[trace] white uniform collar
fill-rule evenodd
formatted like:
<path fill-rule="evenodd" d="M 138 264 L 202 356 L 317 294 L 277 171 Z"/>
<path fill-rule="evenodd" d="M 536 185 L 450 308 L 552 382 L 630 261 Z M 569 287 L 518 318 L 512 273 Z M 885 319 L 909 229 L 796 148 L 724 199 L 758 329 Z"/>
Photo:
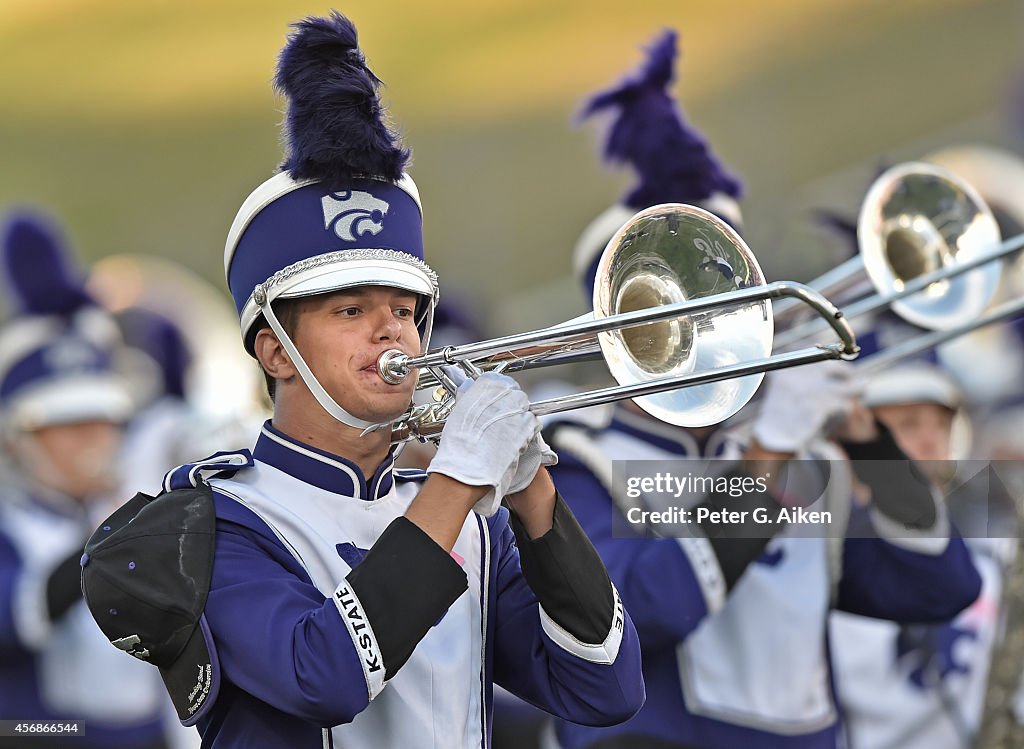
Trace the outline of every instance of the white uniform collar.
<path fill-rule="evenodd" d="M 332 493 L 355 498 L 375 500 L 387 495 L 394 485 L 394 452 L 392 451 L 372 475 L 366 479 L 358 466 L 346 459 L 297 441 L 274 428 L 269 420 L 263 426 L 261 433 L 253 452 L 253 457 L 260 462 L 268 464 L 302 481 Z"/>

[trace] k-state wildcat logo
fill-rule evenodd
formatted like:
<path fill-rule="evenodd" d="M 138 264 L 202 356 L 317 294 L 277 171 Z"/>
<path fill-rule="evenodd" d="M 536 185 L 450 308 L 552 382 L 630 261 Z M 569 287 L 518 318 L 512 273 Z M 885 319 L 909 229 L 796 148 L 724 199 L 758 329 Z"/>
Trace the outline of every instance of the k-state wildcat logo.
<path fill-rule="evenodd" d="M 73 371 L 86 371 L 94 368 L 100 364 L 98 353 L 92 348 L 78 339 L 69 336 L 58 340 L 53 346 L 44 351 L 43 356 L 48 367 Z"/>
<path fill-rule="evenodd" d="M 323 196 L 321 200 L 323 209 L 325 229 L 330 229 L 333 222 L 335 234 L 343 240 L 351 242 L 364 235 L 377 235 L 383 228 L 383 219 L 389 208 L 388 203 L 375 197 L 369 193 L 361 191 L 342 191 Z"/>

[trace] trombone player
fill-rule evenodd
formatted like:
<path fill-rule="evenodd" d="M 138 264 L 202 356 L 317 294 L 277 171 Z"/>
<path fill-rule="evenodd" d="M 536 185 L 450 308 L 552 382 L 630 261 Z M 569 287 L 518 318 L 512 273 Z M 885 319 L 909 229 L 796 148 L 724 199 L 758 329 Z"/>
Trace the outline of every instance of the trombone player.
<path fill-rule="evenodd" d="M 849 744 L 854 749 L 959 749 L 975 746 L 984 710 L 988 676 L 1006 614 L 1001 594 L 1013 559 L 1015 522 L 1012 502 L 984 474 L 973 477 L 981 462 L 957 475 L 957 441 L 967 442 L 966 417 L 962 389 L 937 363 L 923 358 L 891 367 L 875 376 L 867 385 L 862 399 L 943 497 L 947 509 L 962 531 L 983 583 L 981 593 L 969 608 L 947 622 L 920 625 L 901 625 L 838 612 L 832 615 L 830 630 L 837 686 L 845 717 Z M 961 443 L 958 452 L 966 452 L 970 446 Z"/>
<path fill-rule="evenodd" d="M 438 280 L 422 259 L 421 208 L 416 186 L 403 171 L 408 155 L 384 124 L 376 78 L 367 68 L 350 21 L 336 13 L 298 23 L 280 57 L 276 83 L 288 98 L 288 156 L 283 171 L 259 187 L 241 207 L 226 244 L 226 271 L 242 324 L 244 344 L 266 372 L 275 408 L 254 449 L 216 455 L 167 474 L 162 497 L 133 499 L 131 523 L 124 513 L 98 528 L 83 560 L 83 586 L 94 617 L 113 644 L 159 666 L 182 723 L 197 726 L 206 744 L 222 747 L 398 747 L 445 749 L 488 746 L 493 681 L 570 721 L 606 725 L 634 715 L 644 699 L 637 636 L 597 554 L 556 492 L 544 466 L 555 462 L 521 390 L 507 377 L 487 373 L 460 389 L 427 472 L 395 470 L 390 426 L 410 405 L 415 378 L 393 386 L 378 375 L 377 358 L 388 348 L 416 355 L 427 345 Z M 179 618 L 153 617 L 154 605 L 170 597 Z"/>
<path fill-rule="evenodd" d="M 664 496 L 627 496 L 612 467 L 619 460 L 647 460 L 680 474 L 710 464 L 707 458 L 743 455 L 740 468 L 724 468 L 728 479 L 753 478 L 767 466 L 813 477 L 814 461 L 792 459 L 841 455 L 837 446 L 825 439 L 834 418 L 852 416 L 845 434 L 846 447 L 902 458 L 888 434 L 853 406 L 858 387 L 847 364 L 835 361 L 772 372 L 749 440 L 742 446 L 713 427 L 679 428 L 656 421 L 630 402 L 615 407 L 607 426 L 596 428 L 558 421 L 545 433 L 561 457 L 551 474 L 599 551 L 634 618 L 643 645 L 647 703 L 636 717 L 611 728 L 589 728 L 562 721 L 556 731 L 562 749 L 728 749 L 739 747 L 835 749 L 842 744 L 842 727 L 831 684 L 825 622 L 832 607 L 906 621 L 942 620 L 952 616 L 976 598 L 980 582 L 961 539 L 946 524 L 930 493 L 911 481 L 896 491 L 866 476 L 873 492 L 873 508 L 865 538 L 846 538 L 851 496 L 839 475 L 850 473 L 843 460 L 832 460 L 833 480 L 795 497 L 801 486 L 775 481 L 738 499 L 714 495 L 689 497 L 691 512 L 712 508 L 778 513 L 795 502 L 832 513 L 830 524 L 777 523 L 766 530 L 711 521 L 668 532 L 621 523 L 628 510 L 645 501 L 649 510 L 666 511 Z M 605 155 L 634 166 L 640 182 L 624 201 L 600 216 L 582 235 L 573 263 L 583 284 L 593 289 L 597 253 L 627 215 L 656 203 L 679 202 L 701 205 L 738 229 L 739 184 L 716 162 L 703 139 L 683 122 L 667 88 L 673 77 L 675 34 L 669 31 L 652 46 L 645 68 L 621 85 L 592 99 L 587 112 L 609 108 L 615 111 Z"/>

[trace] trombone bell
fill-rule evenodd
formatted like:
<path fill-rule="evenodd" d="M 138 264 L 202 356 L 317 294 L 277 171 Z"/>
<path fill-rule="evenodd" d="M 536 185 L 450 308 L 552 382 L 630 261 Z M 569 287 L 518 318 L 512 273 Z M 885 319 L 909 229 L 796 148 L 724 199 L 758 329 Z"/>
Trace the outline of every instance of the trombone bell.
<path fill-rule="evenodd" d="M 990 209 L 975 189 L 944 168 L 921 162 L 908 162 L 889 169 L 873 183 L 862 205 L 858 223 L 858 236 L 865 269 L 878 293 L 884 295 L 900 292 L 912 279 L 943 269 L 953 269 L 995 248 L 1001 242 L 999 229 Z M 999 263 L 989 263 L 971 271 L 933 283 L 924 290 L 892 303 L 893 311 L 914 325 L 937 330 L 950 329 L 977 317 L 991 302 L 1000 278 Z"/>
<path fill-rule="evenodd" d="M 597 267 L 593 305 L 595 319 L 702 298 L 761 285 L 766 282 L 754 255 L 735 231 L 717 216 L 691 205 L 663 204 L 639 212 L 611 238 Z M 774 326 L 770 300 L 765 299 L 718 307 L 695 314 L 597 334 L 609 371 L 619 384 L 634 384 L 761 359 L 771 354 Z M 764 377 L 761 373 L 634 398 L 640 407 L 662 421 L 682 426 L 695 427 L 717 424 L 735 413 L 751 399 Z"/>

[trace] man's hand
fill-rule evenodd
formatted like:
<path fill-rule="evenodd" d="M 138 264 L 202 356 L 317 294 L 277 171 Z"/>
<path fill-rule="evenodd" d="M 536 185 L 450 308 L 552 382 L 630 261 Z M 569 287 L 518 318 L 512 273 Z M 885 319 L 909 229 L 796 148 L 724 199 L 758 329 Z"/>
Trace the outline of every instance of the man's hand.
<path fill-rule="evenodd" d="M 880 435 L 878 424 L 872 412 L 861 401 L 856 401 L 842 424 L 834 432 L 832 436 L 842 442 L 865 443 L 877 440 Z"/>
<path fill-rule="evenodd" d="M 753 428 L 753 437 L 765 450 L 777 453 L 797 453 L 825 431 L 834 420 L 846 418 L 863 386 L 854 376 L 855 369 L 845 362 L 831 360 L 771 372 L 766 376 L 767 392 L 760 405 L 760 412 Z"/>
<path fill-rule="evenodd" d="M 520 458 L 514 475 L 508 489 L 508 494 L 514 494 L 522 491 L 530 486 L 541 467 L 556 465 L 558 461 L 557 455 L 548 445 L 539 431 L 528 444 Z"/>
<path fill-rule="evenodd" d="M 492 515 L 517 478 L 520 460 L 529 445 L 539 436 L 540 422 L 529 410 L 529 400 L 515 381 L 504 375 L 485 373 L 475 380 L 468 380 L 459 387 L 455 404 L 445 423 L 437 453 L 426 472 L 443 474 L 467 486 L 493 488 L 473 508 L 482 514 Z M 518 484 L 525 486 L 530 480 L 518 475 Z M 537 465 L 544 457 L 541 449 Z"/>

